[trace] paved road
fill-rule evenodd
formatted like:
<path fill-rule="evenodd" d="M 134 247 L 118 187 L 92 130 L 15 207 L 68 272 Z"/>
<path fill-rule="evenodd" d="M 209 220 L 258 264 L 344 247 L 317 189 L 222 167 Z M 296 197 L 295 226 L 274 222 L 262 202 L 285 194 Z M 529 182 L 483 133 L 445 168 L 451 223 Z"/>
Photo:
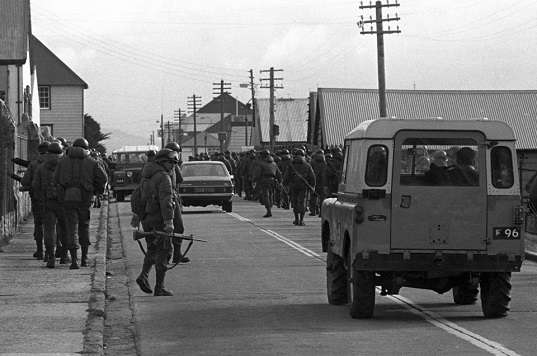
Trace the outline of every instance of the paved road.
<path fill-rule="evenodd" d="M 378 296 L 374 320 L 352 320 L 346 306 L 327 305 L 325 287 L 325 254 L 320 251 L 318 218 L 308 217 L 305 228 L 293 226 L 291 212 L 276 208 L 272 219 L 262 219 L 264 209 L 257 203 L 238 200 L 234 203 L 234 213 L 227 214 L 215 209 L 186 208 L 184 218 L 187 230 L 210 242 L 206 244 L 196 244 L 190 253 L 191 263 L 179 266 L 167 275 L 167 286 L 176 293 L 173 297 L 151 297 L 139 291 L 134 281 L 141 267 L 142 255 L 136 244 L 130 240 L 128 203 L 110 204 L 111 220 L 119 218 L 123 235 L 132 307 L 134 311 L 137 351 L 143 355 L 346 355 L 399 354 L 403 355 L 462 354 L 533 355 L 537 349 L 535 326 L 537 322 L 537 265 L 527 262 L 513 280 L 511 312 L 507 318 L 488 320 L 482 317 L 480 305 L 454 306 L 450 293 L 439 295 L 430 291 L 403 289 L 401 296 L 387 297 Z"/>

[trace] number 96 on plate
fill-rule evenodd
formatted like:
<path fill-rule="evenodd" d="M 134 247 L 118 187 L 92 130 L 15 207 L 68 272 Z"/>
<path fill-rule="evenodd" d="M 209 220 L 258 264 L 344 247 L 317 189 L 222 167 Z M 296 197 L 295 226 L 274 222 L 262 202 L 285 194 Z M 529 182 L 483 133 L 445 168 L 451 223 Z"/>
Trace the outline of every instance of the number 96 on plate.
<path fill-rule="evenodd" d="M 493 239 L 496 240 L 517 240 L 521 238 L 520 228 L 516 227 L 494 227 L 493 230 Z"/>

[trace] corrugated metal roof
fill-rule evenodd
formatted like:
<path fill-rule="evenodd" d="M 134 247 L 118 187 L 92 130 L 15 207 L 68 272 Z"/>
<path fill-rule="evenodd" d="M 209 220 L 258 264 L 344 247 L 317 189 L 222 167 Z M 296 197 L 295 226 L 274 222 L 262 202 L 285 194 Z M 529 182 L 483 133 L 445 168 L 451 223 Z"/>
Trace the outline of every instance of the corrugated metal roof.
<path fill-rule="evenodd" d="M 30 30 L 30 9 L 29 0 L 0 0 L 0 64 L 22 64 L 26 62 L 28 37 Z"/>
<path fill-rule="evenodd" d="M 276 137 L 275 142 L 307 142 L 308 118 L 308 98 L 304 99 L 275 99 L 275 124 L 279 126 L 279 135 Z M 256 99 L 256 107 L 258 112 L 257 119 L 261 129 L 261 142 L 270 142 L 269 132 L 270 112 L 270 100 L 266 98 L 261 99 Z"/>
<path fill-rule="evenodd" d="M 387 90 L 387 116 L 402 119 L 413 118 L 441 117 L 447 120 L 461 120 L 484 117 L 505 122 L 514 129 L 518 149 L 537 149 L 537 135 L 535 134 L 537 125 L 537 91 L 456 91 L 452 90 L 438 91 L 406 90 Z M 379 117 L 378 91 L 371 89 L 350 89 L 318 88 L 318 95 L 319 112 L 317 116 L 325 145 L 341 145 L 346 134 L 364 121 Z"/>

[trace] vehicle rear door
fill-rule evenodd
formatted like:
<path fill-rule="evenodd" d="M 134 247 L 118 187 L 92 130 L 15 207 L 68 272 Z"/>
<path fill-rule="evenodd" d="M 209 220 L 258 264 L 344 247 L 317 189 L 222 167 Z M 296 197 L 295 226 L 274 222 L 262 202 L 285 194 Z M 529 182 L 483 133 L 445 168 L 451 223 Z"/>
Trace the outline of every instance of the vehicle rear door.
<path fill-rule="evenodd" d="M 391 240 L 390 249 L 419 250 L 484 250 L 486 246 L 486 217 L 487 206 L 485 137 L 482 133 L 470 131 L 399 131 L 395 137 L 392 200 Z M 472 160 L 471 165 L 460 162 Z"/>

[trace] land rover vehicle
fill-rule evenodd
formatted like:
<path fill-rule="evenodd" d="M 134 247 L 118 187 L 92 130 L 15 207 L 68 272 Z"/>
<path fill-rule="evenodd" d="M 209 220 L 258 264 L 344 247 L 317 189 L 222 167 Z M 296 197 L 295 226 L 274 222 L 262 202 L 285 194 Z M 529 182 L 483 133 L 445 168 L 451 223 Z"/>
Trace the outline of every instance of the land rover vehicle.
<path fill-rule="evenodd" d="M 322 207 L 322 248 L 327 254 L 327 291 L 329 304 L 349 304 L 352 318 L 370 318 L 374 311 L 376 286 L 380 287 L 380 295 L 398 294 L 401 287 L 423 288 L 442 293 L 452 290 L 454 304 L 472 304 L 476 302 L 479 291 L 484 317 L 504 317 L 509 309 L 511 282 L 511 272 L 520 271 L 524 253 L 524 243 L 522 233 L 523 218 L 513 130 L 502 122 L 483 119 L 475 120 L 410 119 L 378 119 L 364 122 L 348 134 L 345 140 L 345 155 L 342 175 L 337 197 L 324 200 Z"/>
<path fill-rule="evenodd" d="M 131 194 L 138 185 L 141 178 L 141 171 L 144 165 L 147 161 L 146 153 L 151 150 L 158 151 L 158 147 L 154 145 L 145 145 L 140 146 L 125 146 L 112 152 L 112 167 L 113 167 L 110 179 L 110 183 L 113 194 L 117 201 L 123 201 L 126 195 Z"/>
<path fill-rule="evenodd" d="M 224 163 L 219 161 L 191 161 L 183 163 L 181 168 L 183 180 L 179 187 L 179 192 L 183 206 L 197 206 L 220 205 L 225 212 L 232 212 L 233 182 L 233 177 L 228 171 Z"/>

